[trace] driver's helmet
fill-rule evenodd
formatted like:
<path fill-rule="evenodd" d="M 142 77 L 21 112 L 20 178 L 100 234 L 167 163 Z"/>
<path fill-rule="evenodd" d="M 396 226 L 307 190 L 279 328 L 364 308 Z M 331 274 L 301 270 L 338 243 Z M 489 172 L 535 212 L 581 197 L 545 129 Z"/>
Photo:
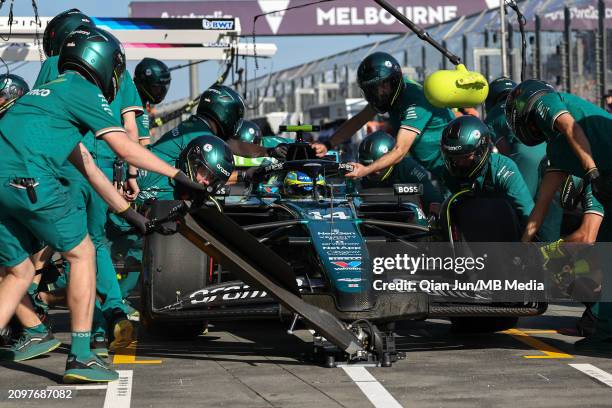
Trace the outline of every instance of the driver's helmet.
<path fill-rule="evenodd" d="M 308 174 L 298 171 L 289 171 L 285 177 L 283 185 L 284 193 L 288 198 L 303 198 L 308 197 L 312 194 L 313 188 L 313 180 Z M 325 180 L 321 174 L 317 177 L 316 186 L 325 186 L 326 184 Z"/>
<path fill-rule="evenodd" d="M 448 172 L 453 176 L 464 181 L 473 181 L 485 171 L 491 151 L 490 138 L 490 129 L 479 119 L 471 115 L 467 115 L 458 118 L 450 122 L 444 129 L 441 140 L 441 149 L 444 162 Z"/>

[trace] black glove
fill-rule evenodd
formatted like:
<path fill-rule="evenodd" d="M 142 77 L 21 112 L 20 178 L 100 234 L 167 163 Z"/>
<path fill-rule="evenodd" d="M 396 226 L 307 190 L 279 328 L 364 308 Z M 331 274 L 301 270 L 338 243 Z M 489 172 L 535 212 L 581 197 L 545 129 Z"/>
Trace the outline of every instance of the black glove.
<path fill-rule="evenodd" d="M 584 186 L 585 182 L 581 181 L 577 186 L 574 182 L 573 176 L 568 175 L 565 180 L 562 186 L 561 191 L 560 198 L 561 208 L 568 210 L 574 210 L 581 201 L 583 197 L 584 190 Z"/>
<path fill-rule="evenodd" d="M 144 235 L 151 231 L 148 230 L 149 219 L 137 212 L 132 207 L 128 207 L 128 209 L 124 211 L 116 214 L 124 219 L 131 225 L 137 229 L 140 233 Z"/>
<path fill-rule="evenodd" d="M 184 172 L 180 171 L 174 176 L 173 180 L 177 183 L 181 185 L 188 190 L 193 191 L 208 193 L 212 193 L 214 191 L 209 191 L 208 186 L 203 185 L 195 182 L 190 179 Z"/>
<path fill-rule="evenodd" d="M 269 148 L 267 150 L 267 155 L 278 160 L 285 160 L 287 156 L 289 145 L 285 143 L 281 143 L 276 146 L 277 147 Z"/>
<path fill-rule="evenodd" d="M 246 170 L 239 170 L 237 176 L 237 181 L 240 182 L 251 183 L 253 180 L 254 176 L 258 170 L 260 168 L 258 167 L 252 167 Z"/>
<path fill-rule="evenodd" d="M 591 168 L 586 174 L 584 178 L 586 182 L 590 183 L 591 185 L 593 196 L 601 203 L 605 205 L 612 203 L 612 195 L 605 181 L 605 177 L 601 176 L 597 168 Z"/>

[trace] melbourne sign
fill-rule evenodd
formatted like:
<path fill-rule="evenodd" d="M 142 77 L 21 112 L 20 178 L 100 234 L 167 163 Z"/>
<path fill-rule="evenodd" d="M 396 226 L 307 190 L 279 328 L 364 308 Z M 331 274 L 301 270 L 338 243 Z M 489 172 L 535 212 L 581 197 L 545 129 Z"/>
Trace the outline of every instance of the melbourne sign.
<path fill-rule="evenodd" d="M 313 5 L 286 11 L 284 9 L 309 3 L 313 0 L 239 0 L 235 1 L 135 1 L 130 4 L 130 16 L 139 18 L 150 17 L 173 18 L 222 18 L 239 17 L 243 35 L 250 34 L 254 27 L 257 35 L 317 35 L 340 34 L 381 34 L 404 33 L 408 30 L 389 13 L 370 0 L 340 0 Z M 390 3 L 396 7 L 400 12 L 419 25 L 426 26 L 445 22 L 461 16 L 476 13 L 499 5 L 499 0 L 391 0 Z"/>

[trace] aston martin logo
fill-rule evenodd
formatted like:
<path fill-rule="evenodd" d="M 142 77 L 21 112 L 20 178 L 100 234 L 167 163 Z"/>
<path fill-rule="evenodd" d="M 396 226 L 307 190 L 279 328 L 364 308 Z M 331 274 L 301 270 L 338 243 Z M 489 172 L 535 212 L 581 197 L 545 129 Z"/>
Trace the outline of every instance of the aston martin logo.
<path fill-rule="evenodd" d="M 285 13 L 284 9 L 288 7 L 290 0 L 259 0 L 258 3 L 263 13 L 268 13 L 276 11 L 279 12 L 265 15 L 266 20 L 268 23 L 273 34 L 277 34 L 279 28 L 282 21 L 284 17 Z"/>
<path fill-rule="evenodd" d="M 358 268 L 360 267 L 362 262 L 360 261 L 352 261 L 348 262 L 340 261 L 334 261 L 336 262 L 331 262 L 332 264 L 341 268 Z"/>

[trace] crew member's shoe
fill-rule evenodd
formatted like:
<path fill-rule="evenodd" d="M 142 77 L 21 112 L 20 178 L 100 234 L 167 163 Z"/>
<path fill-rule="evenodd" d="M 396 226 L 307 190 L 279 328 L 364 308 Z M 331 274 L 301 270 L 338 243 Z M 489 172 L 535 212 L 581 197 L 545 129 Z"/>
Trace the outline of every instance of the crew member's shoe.
<path fill-rule="evenodd" d="M 604 336 L 595 334 L 585 338 L 574 343 L 574 347 L 576 351 L 588 353 L 605 354 L 612 354 L 612 338 L 609 334 Z"/>
<path fill-rule="evenodd" d="M 122 348 L 128 347 L 131 343 L 135 341 L 135 332 L 133 324 L 127 317 L 125 313 L 115 311 L 111 326 L 111 340 L 109 348 L 109 351 L 114 352 Z"/>
<path fill-rule="evenodd" d="M 4 328 L 0 328 L 0 347 L 3 346 L 8 346 L 12 344 L 12 336 L 13 334 L 11 329 L 9 325 L 8 327 Z"/>
<path fill-rule="evenodd" d="M 101 358 L 107 358 L 109 355 L 109 353 L 104 335 L 99 333 L 95 333 L 92 337 L 91 341 L 90 346 L 91 351 L 97 356 Z"/>
<path fill-rule="evenodd" d="M 106 382 L 110 382 L 118 379 L 119 377 L 118 373 L 110 368 L 98 358 L 92 354 L 89 358 L 81 359 L 73 355 L 69 355 L 66 364 L 66 369 L 63 376 L 63 382 L 68 383 Z"/>
<path fill-rule="evenodd" d="M 43 355 L 56 349 L 61 345 L 60 341 L 56 339 L 50 331 L 43 333 L 31 333 L 27 331 L 24 331 L 20 339 L 15 343 L 9 349 L 0 351 L 0 360 L 17 361 L 24 361 Z"/>

